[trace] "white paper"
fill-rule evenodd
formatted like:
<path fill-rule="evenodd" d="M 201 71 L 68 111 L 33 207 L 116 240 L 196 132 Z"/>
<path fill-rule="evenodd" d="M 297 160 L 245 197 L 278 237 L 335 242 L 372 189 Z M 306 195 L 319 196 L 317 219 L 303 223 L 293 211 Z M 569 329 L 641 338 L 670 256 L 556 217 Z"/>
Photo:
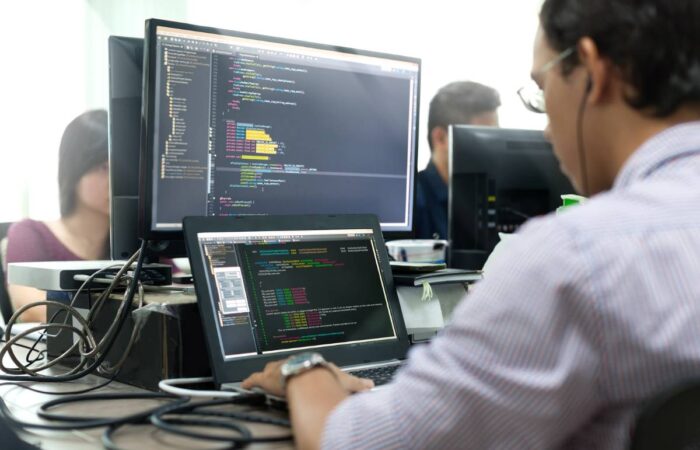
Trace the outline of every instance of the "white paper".
<path fill-rule="evenodd" d="M 410 335 L 411 329 L 430 328 L 438 329 L 444 327 L 444 322 L 440 303 L 436 297 L 430 301 L 425 301 L 421 300 L 423 289 L 422 287 L 402 286 L 397 286 L 397 291 L 405 325 Z"/>

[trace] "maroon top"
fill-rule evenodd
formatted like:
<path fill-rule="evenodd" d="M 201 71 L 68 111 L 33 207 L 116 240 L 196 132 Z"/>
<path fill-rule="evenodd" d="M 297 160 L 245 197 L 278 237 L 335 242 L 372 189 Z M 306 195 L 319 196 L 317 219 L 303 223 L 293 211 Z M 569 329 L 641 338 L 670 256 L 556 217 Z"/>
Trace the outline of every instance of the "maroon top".
<path fill-rule="evenodd" d="M 8 231 L 7 238 L 7 246 L 6 263 L 23 262 L 50 261 L 75 261 L 84 259 L 76 255 L 63 244 L 43 222 L 30 219 L 25 219 L 11 225 Z"/>

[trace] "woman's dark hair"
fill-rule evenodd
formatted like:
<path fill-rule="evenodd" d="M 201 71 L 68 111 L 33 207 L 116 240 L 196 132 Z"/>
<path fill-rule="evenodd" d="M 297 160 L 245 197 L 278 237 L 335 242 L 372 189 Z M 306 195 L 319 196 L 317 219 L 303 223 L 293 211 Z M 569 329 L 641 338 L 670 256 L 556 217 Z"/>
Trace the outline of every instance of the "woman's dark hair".
<path fill-rule="evenodd" d="M 629 105 L 640 110 L 647 110 L 657 117 L 665 117 L 676 111 L 682 104 L 700 101 L 700 0 L 545 0 L 540 13 L 540 21 L 549 45 L 555 50 L 562 51 L 577 44 L 582 37 L 590 37 L 596 44 L 601 54 L 612 62 L 620 71 L 625 80 L 635 91 L 626 98 Z M 576 51 L 562 63 L 562 71 L 566 76 L 579 62 Z"/>
<path fill-rule="evenodd" d="M 501 105 L 500 96 L 496 90 L 486 85 L 470 81 L 457 81 L 448 84 L 440 89 L 430 102 L 428 118 L 428 139 L 432 152 L 432 142 L 431 131 L 436 127 L 447 127 L 452 124 L 469 124 L 474 117 L 486 112 L 494 111 Z"/>
<path fill-rule="evenodd" d="M 107 127 L 107 114 L 105 110 L 91 110 L 82 114 L 69 123 L 63 134 L 59 149 L 58 176 L 60 208 L 61 216 L 66 217 L 74 211 L 76 204 L 76 187 L 83 175 L 108 160 Z"/>

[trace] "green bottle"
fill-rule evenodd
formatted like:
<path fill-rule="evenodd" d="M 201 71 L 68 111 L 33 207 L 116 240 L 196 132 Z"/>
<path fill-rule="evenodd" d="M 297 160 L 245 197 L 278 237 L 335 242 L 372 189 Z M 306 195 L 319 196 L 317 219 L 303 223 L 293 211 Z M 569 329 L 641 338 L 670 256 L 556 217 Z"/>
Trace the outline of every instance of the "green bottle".
<path fill-rule="evenodd" d="M 570 207 L 576 205 L 582 204 L 586 202 L 586 197 L 574 194 L 565 194 L 561 196 L 562 201 L 562 205 L 556 209 L 556 213 L 558 214 Z"/>

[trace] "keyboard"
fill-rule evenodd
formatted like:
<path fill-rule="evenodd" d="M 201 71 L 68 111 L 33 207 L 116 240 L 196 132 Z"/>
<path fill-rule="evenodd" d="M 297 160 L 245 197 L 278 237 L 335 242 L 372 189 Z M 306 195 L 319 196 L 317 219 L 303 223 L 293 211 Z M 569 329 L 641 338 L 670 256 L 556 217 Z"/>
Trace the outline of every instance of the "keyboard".
<path fill-rule="evenodd" d="M 395 373 L 401 366 L 399 363 L 394 365 L 389 365 L 372 368 L 349 371 L 348 373 L 361 378 L 367 378 L 373 380 L 376 387 L 390 382 L 392 380 Z"/>

